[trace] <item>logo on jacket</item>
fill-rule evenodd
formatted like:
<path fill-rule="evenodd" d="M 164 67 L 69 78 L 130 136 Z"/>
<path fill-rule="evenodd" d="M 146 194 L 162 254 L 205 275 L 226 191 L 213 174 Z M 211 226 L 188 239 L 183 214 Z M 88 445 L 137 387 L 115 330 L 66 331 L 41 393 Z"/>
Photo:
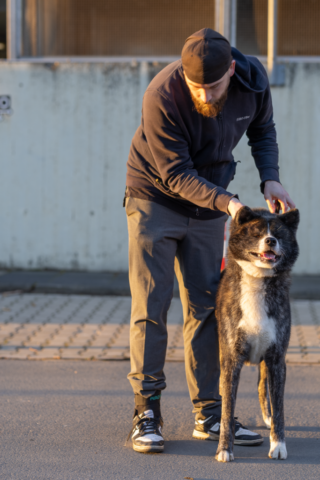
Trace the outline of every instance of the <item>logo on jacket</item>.
<path fill-rule="evenodd" d="M 236 119 L 236 121 L 240 121 L 250 118 L 250 116 L 242 116 L 244 117 L 240 117 Z"/>

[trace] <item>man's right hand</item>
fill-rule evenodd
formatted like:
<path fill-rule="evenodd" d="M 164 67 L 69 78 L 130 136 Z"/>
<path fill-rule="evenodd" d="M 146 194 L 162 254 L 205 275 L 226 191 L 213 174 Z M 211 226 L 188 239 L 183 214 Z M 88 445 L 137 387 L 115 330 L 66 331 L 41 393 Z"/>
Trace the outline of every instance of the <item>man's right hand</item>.
<path fill-rule="evenodd" d="M 237 198 L 233 197 L 229 202 L 228 207 L 228 211 L 233 220 L 234 219 L 238 210 L 244 206 Z"/>

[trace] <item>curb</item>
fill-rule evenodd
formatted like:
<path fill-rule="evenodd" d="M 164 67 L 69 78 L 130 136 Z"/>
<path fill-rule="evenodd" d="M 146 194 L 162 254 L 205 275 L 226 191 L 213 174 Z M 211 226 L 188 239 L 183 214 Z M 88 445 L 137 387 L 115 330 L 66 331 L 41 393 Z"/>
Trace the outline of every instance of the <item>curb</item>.
<path fill-rule="evenodd" d="M 105 295 L 130 296 L 130 289 L 129 285 L 128 272 L 86 272 L 64 271 L 13 271 L 3 272 L 0 276 L 0 293 L 20 292 L 23 293 L 39 293 L 89 295 L 103 296 Z M 310 300 L 320 300 L 320 275 L 293 275 L 290 296 L 293 299 Z M 174 297 L 179 297 L 178 285 L 175 278 L 174 293 Z"/>

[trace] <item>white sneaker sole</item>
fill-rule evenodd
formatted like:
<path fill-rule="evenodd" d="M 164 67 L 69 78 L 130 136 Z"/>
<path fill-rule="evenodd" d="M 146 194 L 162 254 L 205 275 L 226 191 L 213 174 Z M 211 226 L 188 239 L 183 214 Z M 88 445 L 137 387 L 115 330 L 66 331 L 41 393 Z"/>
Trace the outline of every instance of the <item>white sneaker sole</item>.
<path fill-rule="evenodd" d="M 195 429 L 192 436 L 197 439 L 203 440 L 214 441 L 219 441 L 220 437 L 216 434 L 212 432 L 208 433 L 204 432 L 200 432 Z M 262 444 L 264 440 L 263 438 L 259 439 L 248 440 L 244 440 L 236 439 L 235 437 L 234 444 L 235 445 L 244 445 L 242 446 L 248 445 L 246 446 L 255 445 L 260 445 Z"/>
<path fill-rule="evenodd" d="M 164 445 L 160 446 L 152 445 L 137 445 L 133 444 L 133 450 L 142 453 L 159 453 L 163 452 L 164 448 Z"/>
<path fill-rule="evenodd" d="M 194 429 L 192 437 L 195 438 L 202 440 L 217 441 L 219 441 L 219 435 L 216 434 L 212 432 L 208 433 L 204 432 L 201 432 L 195 429 Z"/>

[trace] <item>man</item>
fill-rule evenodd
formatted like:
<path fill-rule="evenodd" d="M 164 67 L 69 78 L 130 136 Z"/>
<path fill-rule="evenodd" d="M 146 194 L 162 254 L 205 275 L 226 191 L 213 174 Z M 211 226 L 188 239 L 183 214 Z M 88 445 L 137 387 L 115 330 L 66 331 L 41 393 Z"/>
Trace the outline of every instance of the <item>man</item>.
<path fill-rule="evenodd" d="M 203 29 L 188 38 L 183 48 L 181 59 L 167 66 L 151 82 L 144 95 L 141 124 L 132 141 L 128 163 L 125 201 L 129 234 L 129 275 L 132 298 L 132 308 L 130 338 L 131 350 L 131 371 L 128 377 L 135 395 L 135 405 L 132 440 L 134 450 L 142 452 L 161 452 L 164 447 L 160 406 L 161 392 L 166 386 L 163 370 L 167 344 L 166 318 L 172 297 L 175 271 L 178 279 L 184 319 L 185 362 L 188 387 L 196 416 L 193 438 L 219 440 L 221 401 L 219 394 L 219 361 L 218 342 L 214 308 L 223 250 L 224 225 L 228 214 L 233 217 L 242 204 L 235 195 L 226 190 L 235 173 L 236 164 L 231 152 L 246 132 L 261 179 L 261 189 L 271 211 L 275 210 L 274 202 L 279 200 L 283 211 L 295 205 L 279 182 L 278 167 L 278 151 L 269 84 L 265 70 L 256 58 L 245 56 L 231 46 L 224 37 L 210 29 Z M 254 445 L 262 443 L 262 437 L 235 422 L 235 444 Z"/>

